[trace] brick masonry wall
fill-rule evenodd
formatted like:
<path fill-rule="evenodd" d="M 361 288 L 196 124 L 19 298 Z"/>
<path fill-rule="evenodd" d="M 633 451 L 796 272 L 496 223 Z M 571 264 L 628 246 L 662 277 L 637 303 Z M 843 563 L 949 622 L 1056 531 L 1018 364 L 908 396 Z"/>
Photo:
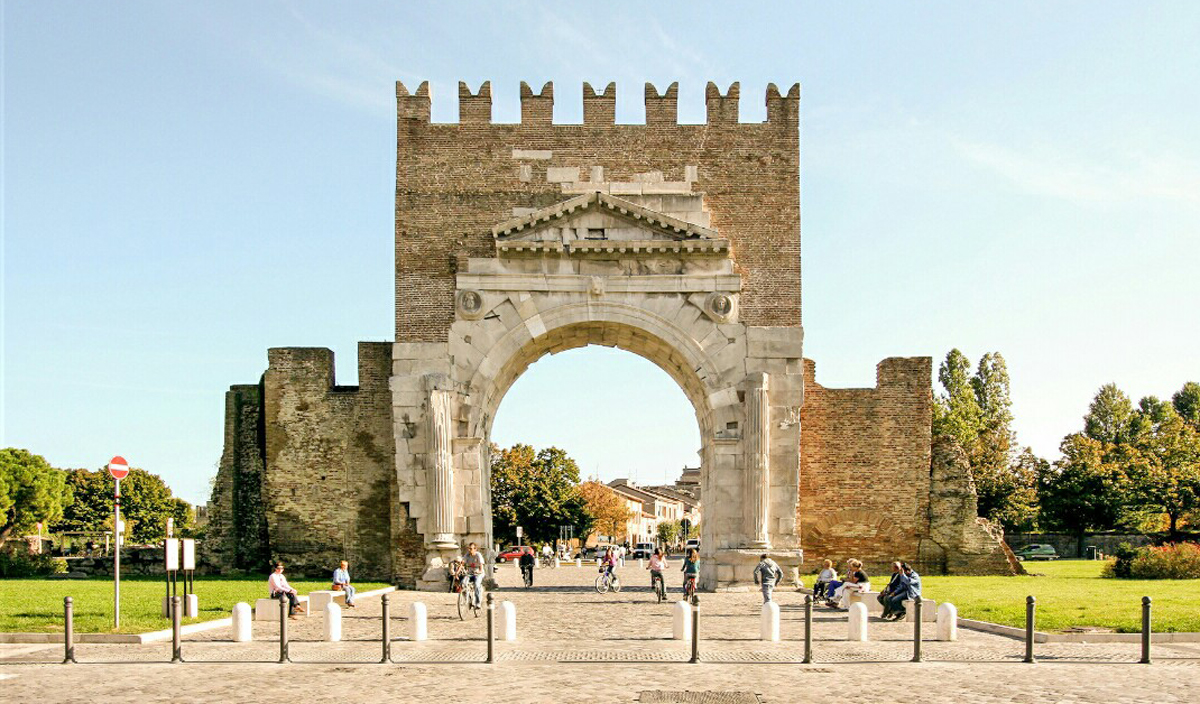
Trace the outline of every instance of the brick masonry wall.
<path fill-rule="evenodd" d="M 633 181 L 636 173 L 662 171 L 667 181 L 685 179 L 685 166 L 697 166 L 698 178 L 692 188 L 704 194 L 713 227 L 731 242 L 736 269 L 742 276 L 741 321 L 753 326 L 798 326 L 801 322 L 798 85 L 784 97 L 769 88 L 767 123 L 738 123 L 738 83 L 724 96 L 710 83 L 707 91 L 708 123 L 700 125 L 676 124 L 676 86 L 661 95 L 647 87 L 648 124 L 613 125 L 614 87 L 599 96 L 586 87 L 585 124 L 551 124 L 553 87 L 549 83 L 540 95 L 523 87 L 521 124 L 492 124 L 490 85 L 485 83 L 477 96 L 460 87 L 460 123 L 430 124 L 430 97 L 425 83 L 412 95 L 397 83 L 396 290 L 396 338 L 398 342 L 444 342 L 453 318 L 454 276 L 462 257 L 494 257 L 491 227 L 512 217 L 512 207 L 541 208 L 567 199 L 558 183 L 547 183 L 546 172 L 549 167 L 603 167 L 605 181 Z M 529 169 L 529 180 L 521 180 L 522 167 Z M 514 159 L 514 148 L 524 155 Z"/>
<path fill-rule="evenodd" d="M 875 571 L 896 559 L 917 563 L 920 539 L 928 533 L 931 403 L 931 358 L 888 358 L 877 366 L 877 386 L 873 389 L 828 389 L 816 383 L 814 362 L 805 358 L 805 401 L 801 414 L 801 464 L 800 499 L 797 515 L 807 563 L 829 558 L 842 562 L 851 556 L 862 560 Z"/>
<path fill-rule="evenodd" d="M 332 351 L 318 348 L 276 348 L 269 351 L 269 367 L 264 377 L 265 459 L 268 470 L 262 491 L 270 537 L 271 558 L 290 563 L 292 573 L 326 576 L 345 558 L 358 579 L 392 579 L 391 495 L 394 472 L 394 446 L 391 433 L 390 343 L 359 343 L 359 387 L 338 387 L 334 383 Z"/>

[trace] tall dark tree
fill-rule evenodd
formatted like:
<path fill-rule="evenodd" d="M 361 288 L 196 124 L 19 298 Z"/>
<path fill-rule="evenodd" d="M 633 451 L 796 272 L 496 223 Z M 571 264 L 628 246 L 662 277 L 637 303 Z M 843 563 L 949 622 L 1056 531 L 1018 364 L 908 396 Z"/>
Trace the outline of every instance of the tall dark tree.
<path fill-rule="evenodd" d="M 61 517 L 64 507 L 72 502 L 72 493 L 66 485 L 66 473 L 50 466 L 44 458 L 23 449 L 5 448 L 0 451 L 0 547 L 11 537 L 20 536 L 34 529 L 36 523 L 51 524 Z"/>

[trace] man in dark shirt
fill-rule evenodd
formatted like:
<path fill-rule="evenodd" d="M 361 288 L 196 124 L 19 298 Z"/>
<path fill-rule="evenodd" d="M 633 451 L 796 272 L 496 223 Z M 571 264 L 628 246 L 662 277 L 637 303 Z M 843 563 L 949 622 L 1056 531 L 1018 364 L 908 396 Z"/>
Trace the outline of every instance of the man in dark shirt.
<path fill-rule="evenodd" d="M 902 568 L 902 563 L 897 561 L 892 563 L 892 574 L 888 584 L 880 593 L 878 597 L 878 602 L 884 607 L 880 618 L 887 619 L 892 615 L 891 598 L 904 590 L 901 583 L 904 579 Z"/>
<path fill-rule="evenodd" d="M 519 556 L 519 565 L 527 586 L 533 586 L 533 575 L 535 560 L 534 554 L 531 549 L 527 549 Z"/>

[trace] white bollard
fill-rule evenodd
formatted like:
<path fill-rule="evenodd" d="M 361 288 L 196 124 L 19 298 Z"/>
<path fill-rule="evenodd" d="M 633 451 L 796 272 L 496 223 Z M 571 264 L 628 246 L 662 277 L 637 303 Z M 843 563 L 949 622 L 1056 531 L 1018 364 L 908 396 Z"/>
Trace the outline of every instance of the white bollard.
<path fill-rule="evenodd" d="M 555 556 L 553 559 L 553 567 L 558 569 L 561 565 L 561 561 L 559 557 Z"/>
<path fill-rule="evenodd" d="M 324 608 L 324 640 L 330 642 L 336 642 L 341 640 L 342 636 L 342 610 L 339 605 L 331 601 Z"/>
<path fill-rule="evenodd" d="M 952 603 L 944 602 L 938 606 L 937 615 L 937 639 L 940 641 L 957 641 L 957 609 Z"/>
<path fill-rule="evenodd" d="M 866 605 L 861 602 L 857 602 L 850 605 L 849 609 L 848 628 L 848 640 L 866 642 L 868 639 L 868 613 Z"/>
<path fill-rule="evenodd" d="M 677 640 L 689 640 L 691 636 L 691 610 L 689 604 L 682 600 L 675 603 L 673 610 L 673 638 Z"/>
<path fill-rule="evenodd" d="M 575 566 L 577 567 L 581 567 L 582 565 L 582 559 L 578 557 L 575 560 Z"/>
<path fill-rule="evenodd" d="M 540 568 L 541 566 L 541 557 L 535 554 L 534 559 L 534 567 L 536 568 Z"/>
<path fill-rule="evenodd" d="M 244 602 L 239 602 L 233 607 L 232 614 L 232 639 L 236 642 L 250 642 L 252 639 L 252 619 L 251 608 L 249 604 Z"/>
<path fill-rule="evenodd" d="M 508 641 L 515 641 L 517 637 L 516 610 L 514 603 L 506 600 L 500 603 L 497 616 L 497 627 L 499 632 L 498 639 Z"/>
<path fill-rule="evenodd" d="M 642 558 L 638 558 L 638 568 L 639 570 L 644 569 L 644 563 Z"/>
<path fill-rule="evenodd" d="M 415 602 L 410 605 L 409 609 L 410 639 L 413 641 L 424 641 L 428 639 L 427 630 L 427 606 L 422 602 Z"/>
<path fill-rule="evenodd" d="M 780 610 L 778 604 L 771 602 L 767 602 L 762 605 L 761 619 L 760 624 L 760 639 L 764 641 L 780 641 Z"/>

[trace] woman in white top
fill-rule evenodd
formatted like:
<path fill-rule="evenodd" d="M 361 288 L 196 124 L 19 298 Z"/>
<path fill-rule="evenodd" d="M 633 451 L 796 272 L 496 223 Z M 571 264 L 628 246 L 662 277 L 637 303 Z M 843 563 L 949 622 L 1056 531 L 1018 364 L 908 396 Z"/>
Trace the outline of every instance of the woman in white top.
<path fill-rule="evenodd" d="M 850 602 L 850 594 L 856 591 L 862 592 L 871 591 L 868 576 L 861 570 L 862 562 L 856 559 L 852 559 L 848 561 L 848 569 L 847 580 L 835 592 L 834 597 L 841 609 L 848 609 Z"/>

